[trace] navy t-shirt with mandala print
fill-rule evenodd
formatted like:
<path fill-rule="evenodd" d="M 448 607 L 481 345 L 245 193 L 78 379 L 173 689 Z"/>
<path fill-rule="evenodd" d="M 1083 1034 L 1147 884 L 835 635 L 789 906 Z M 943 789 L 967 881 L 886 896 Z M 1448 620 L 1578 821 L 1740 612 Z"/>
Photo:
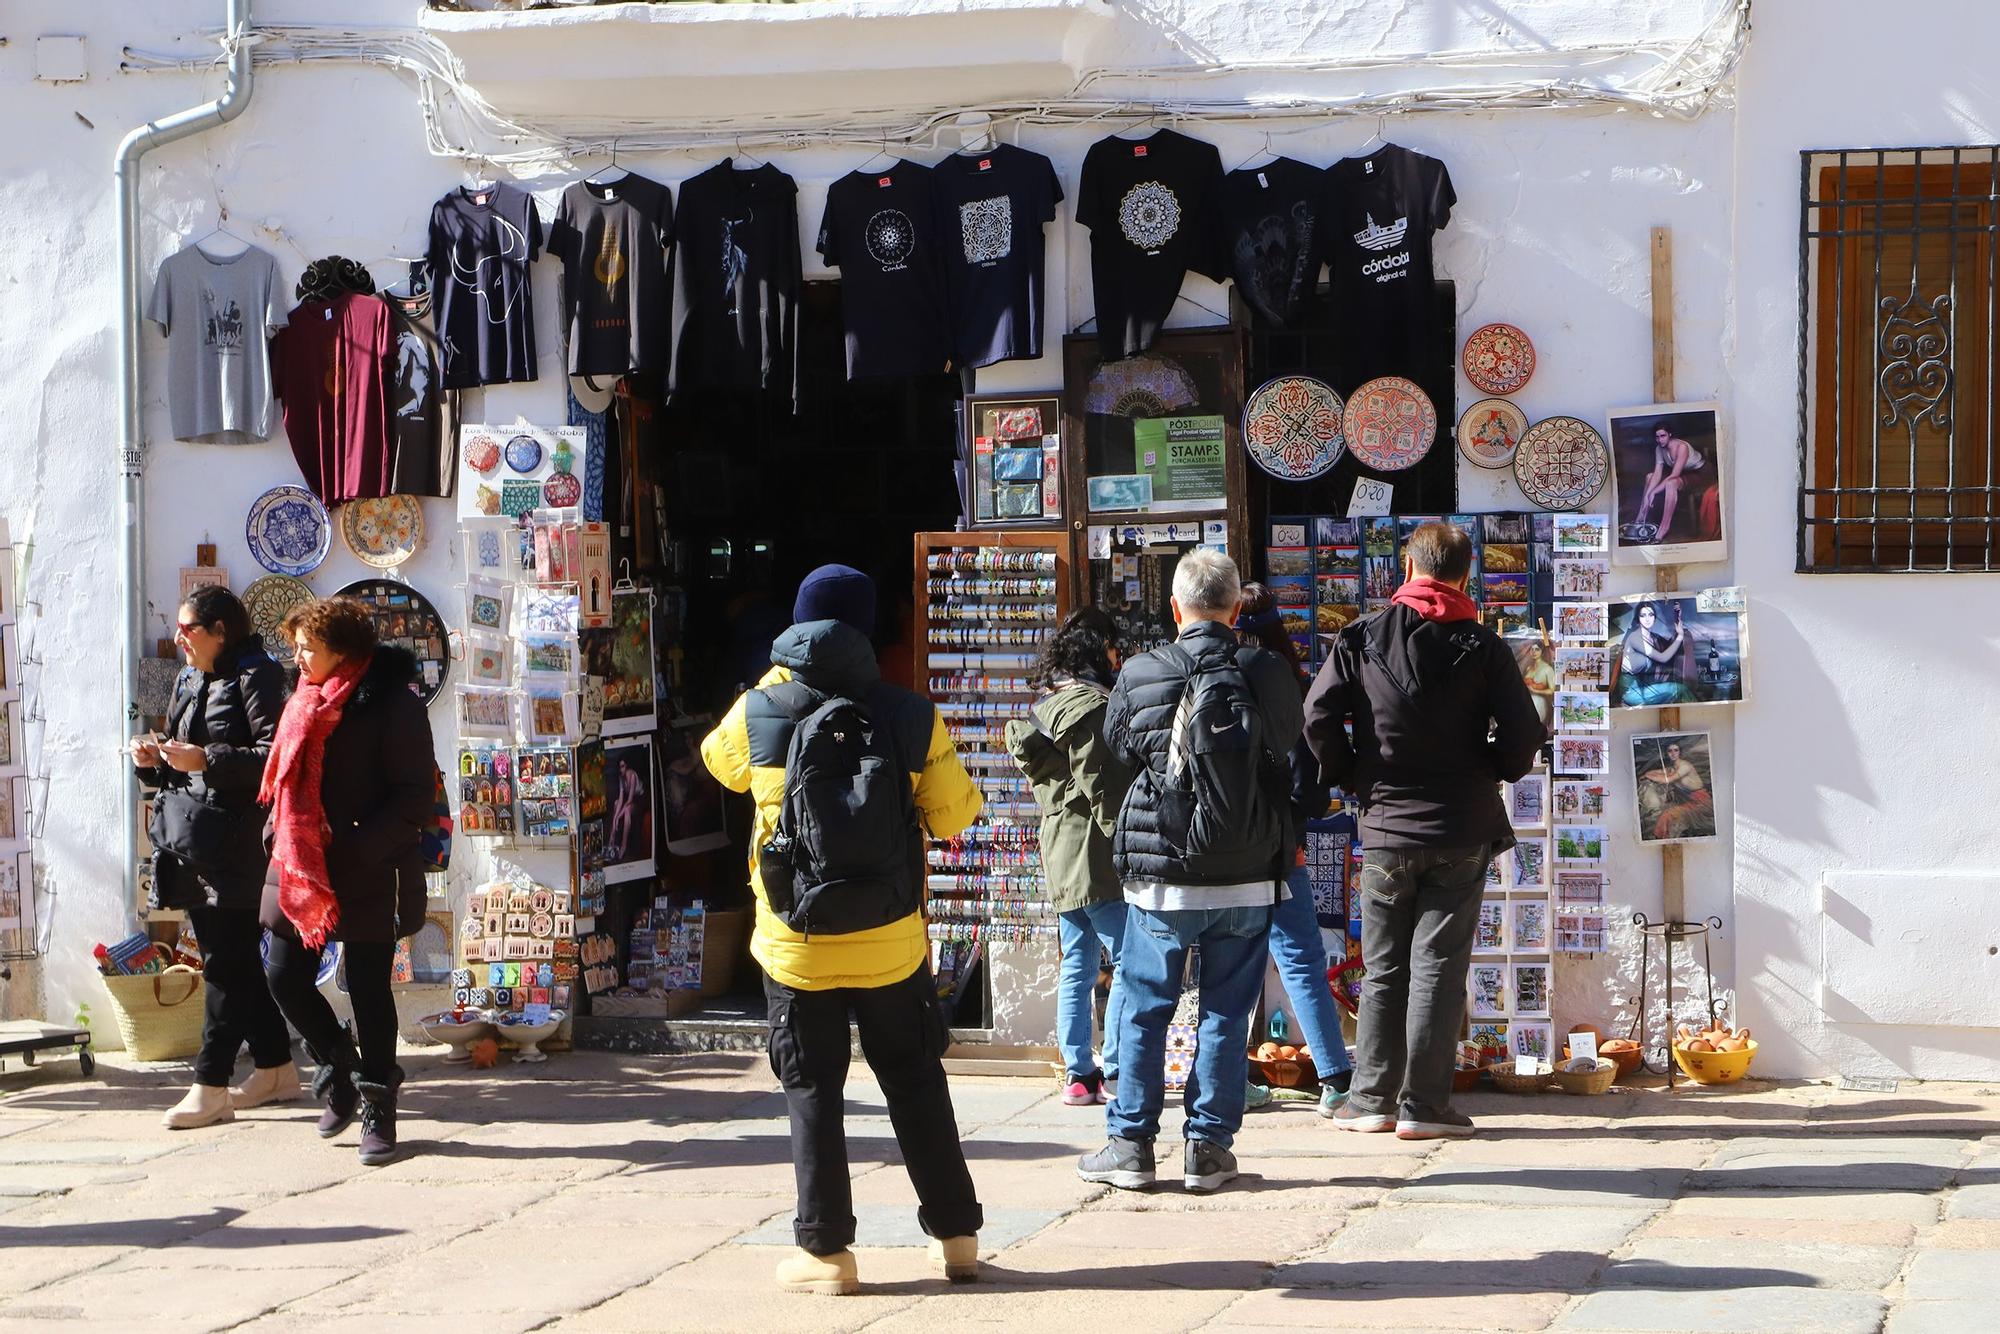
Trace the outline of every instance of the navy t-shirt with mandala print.
<path fill-rule="evenodd" d="M 1220 282 L 1228 272 L 1218 215 L 1224 173 L 1215 146 L 1163 128 L 1142 141 L 1110 136 L 1093 145 L 1085 157 L 1077 202 L 1077 220 L 1092 232 L 1091 265 L 1100 343 L 1107 361 L 1145 352 L 1165 324 L 1189 268 Z"/>
<path fill-rule="evenodd" d="M 1064 193 L 1047 156 L 1002 143 L 985 152 L 952 154 L 934 168 L 938 213 L 959 366 L 979 367 L 1011 359 L 1033 359 L 1041 356 L 1045 261 L 1045 225 L 1053 219 Z"/>
<path fill-rule="evenodd" d="M 916 375 L 948 371 L 954 361 L 932 169 L 919 163 L 901 160 L 878 171 L 851 172 L 831 185 L 816 248 L 829 265 L 839 269 L 849 379 Z"/>

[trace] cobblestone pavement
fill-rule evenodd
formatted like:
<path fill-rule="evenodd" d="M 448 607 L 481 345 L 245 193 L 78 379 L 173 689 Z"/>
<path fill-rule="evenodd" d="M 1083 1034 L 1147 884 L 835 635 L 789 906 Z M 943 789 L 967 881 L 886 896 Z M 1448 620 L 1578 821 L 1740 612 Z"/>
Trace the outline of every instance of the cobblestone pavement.
<path fill-rule="evenodd" d="M 1039 1082 L 955 1079 L 959 1123 L 987 1214 L 984 1282 L 953 1288 L 926 1272 L 911 1196 L 877 1089 L 856 1079 L 849 1106 L 864 1295 L 839 1299 L 777 1293 L 770 1272 L 788 1243 L 792 1187 L 782 1100 L 758 1058 L 561 1055 L 542 1066 L 471 1072 L 410 1051 L 403 1159 L 379 1170 L 357 1165 L 353 1131 L 331 1144 L 316 1139 L 306 1104 L 255 1110 L 218 1129 L 168 1133 L 158 1119 L 184 1085 L 185 1067 L 105 1060 L 95 1081 L 78 1080 L 73 1060 L 0 1074 L 0 1329 L 328 1331 L 913 1330 L 975 1327 L 1148 1330 L 1332 1327 L 1502 1330 L 1953 1331 L 1995 1327 L 1990 1278 L 2000 1261 L 2000 1091 L 1971 1085 L 1907 1085 L 1892 1095 L 1752 1083 L 1727 1092 L 1622 1091 L 1598 1099 L 1471 1095 L 1479 1137 L 1445 1145 L 1339 1133 L 1298 1104 L 1251 1116 L 1237 1148 L 1247 1176 L 1214 1196 L 1120 1193 L 1078 1182 L 1072 1159 L 1102 1141 L 1099 1110 L 1065 1107 Z M 1170 1106 L 1162 1148 L 1177 1147 L 1178 1111 Z"/>

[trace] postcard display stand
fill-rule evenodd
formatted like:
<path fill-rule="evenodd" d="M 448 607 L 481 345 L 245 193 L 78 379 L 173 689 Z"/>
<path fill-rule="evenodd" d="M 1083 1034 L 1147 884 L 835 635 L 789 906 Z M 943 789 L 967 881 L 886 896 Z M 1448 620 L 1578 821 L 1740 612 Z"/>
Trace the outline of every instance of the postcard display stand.
<path fill-rule="evenodd" d="M 920 614 L 919 637 L 928 653 L 916 687 L 935 702 L 968 771 L 986 799 L 980 820 L 953 839 L 933 841 L 928 852 L 928 917 L 934 967 L 941 979 L 953 979 L 960 992 L 988 942 L 1016 944 L 1054 936 L 1057 927 L 1040 875 L 1039 814 L 1030 787 L 1004 745 L 1005 722 L 1026 715 L 1035 695 L 1026 677 L 1044 642 L 1069 611 L 1069 535 L 1058 531 L 917 533 L 915 604 Z"/>
<path fill-rule="evenodd" d="M 452 977 L 454 1009 L 508 1021 L 532 1026 L 574 1014 L 580 979 L 580 942 L 593 930 L 588 868 L 577 863 L 582 744 L 598 730 L 582 665 L 581 630 L 606 622 L 608 535 L 603 523 L 581 523 L 575 509 L 536 509 L 512 518 L 465 517 L 462 526 L 467 572 L 464 682 L 454 691 L 459 740 L 453 804 L 459 836 L 483 845 L 491 858 L 490 874 L 473 887 L 457 933 L 462 957 Z"/>
<path fill-rule="evenodd" d="M 39 836 L 46 800 L 29 800 L 31 781 L 45 796 L 46 782 L 31 779 L 26 770 L 25 726 L 28 703 L 22 684 L 23 662 L 18 634 L 15 558 L 6 522 L 0 519 L 0 959 L 30 959 L 40 954 L 30 836 Z"/>
<path fill-rule="evenodd" d="M 1604 516 L 1517 512 L 1479 515 L 1364 517 L 1296 516 L 1271 519 L 1265 572 L 1288 632 L 1316 670 L 1340 630 L 1359 616 L 1386 607 L 1402 579 L 1401 543 L 1427 522 L 1448 521 L 1473 539 L 1470 591 L 1485 623 L 1503 635 L 1542 684 L 1536 701 L 1550 718 L 1559 693 L 1577 724 L 1608 728 L 1608 663 L 1602 625 L 1586 626 L 1575 618 L 1591 607 L 1600 615 L 1608 556 Z M 1604 948 L 1603 802 L 1607 778 L 1603 772 L 1559 774 L 1541 765 L 1504 793 L 1519 845 L 1490 866 L 1469 975 L 1473 1041 L 1490 1051 L 1557 1059 L 1553 1024 L 1554 958 L 1557 953 L 1598 953 Z M 1345 922 L 1347 964 L 1339 984 L 1358 994 L 1353 965 L 1359 954 L 1358 841 L 1349 852 L 1352 811 L 1310 824 L 1308 854 L 1322 926 Z M 1604 750 L 1607 731 L 1576 733 Z"/>

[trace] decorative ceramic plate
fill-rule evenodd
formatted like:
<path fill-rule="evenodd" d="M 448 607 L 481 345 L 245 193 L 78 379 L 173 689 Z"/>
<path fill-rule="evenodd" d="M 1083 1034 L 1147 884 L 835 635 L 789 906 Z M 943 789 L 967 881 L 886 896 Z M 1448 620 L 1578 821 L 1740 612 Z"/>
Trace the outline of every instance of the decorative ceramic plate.
<path fill-rule="evenodd" d="M 1534 348 L 1527 335 L 1515 326 L 1503 323 L 1490 323 L 1476 330 L 1468 337 L 1462 350 L 1461 363 L 1468 380 L 1483 392 L 1495 395 L 1511 394 L 1526 385 L 1534 372 L 1536 360 Z"/>
<path fill-rule="evenodd" d="M 482 475 L 490 474 L 500 463 L 501 453 L 500 444 L 489 435 L 479 434 L 467 443 L 465 451 L 467 463 Z"/>
<path fill-rule="evenodd" d="M 508 467 L 518 474 L 529 474 L 540 466 L 543 456 L 543 445 L 531 435 L 521 434 L 511 437 L 505 446 L 504 455 Z"/>
<path fill-rule="evenodd" d="M 581 498 L 582 488 L 580 480 L 568 472 L 559 472 L 550 476 L 544 483 L 544 495 L 548 506 L 559 509 L 576 507 Z"/>
<path fill-rule="evenodd" d="M 1300 481 L 1318 477 L 1333 467 L 1344 451 L 1342 399 L 1331 387 L 1316 378 L 1296 375 L 1273 378 L 1253 392 L 1245 406 L 1243 424 L 1244 441 L 1252 460 L 1264 471 L 1279 480 Z"/>
<path fill-rule="evenodd" d="M 287 613 L 295 606 L 315 599 L 312 589 L 300 580 L 286 575 L 274 574 L 257 579 L 242 591 L 241 598 L 248 612 L 253 630 L 262 635 L 266 652 L 281 665 L 291 665 L 295 656 L 294 646 L 282 635 L 282 623 Z"/>
<path fill-rule="evenodd" d="M 1514 475 L 1524 495 L 1533 503 L 1551 510 L 1575 510 L 1598 497 L 1608 477 L 1611 463 L 1606 443 L 1595 428 L 1583 420 L 1568 416 L 1554 416 L 1535 423 L 1522 437 L 1513 461 Z"/>
<path fill-rule="evenodd" d="M 350 501 L 341 510 L 342 535 L 348 547 L 358 559 L 375 568 L 393 568 L 411 557 L 422 544 L 425 530 L 420 502 L 414 496 L 396 494 L 378 498 Z"/>
<path fill-rule="evenodd" d="M 277 574 L 301 576 L 312 572 L 323 562 L 331 546 L 331 520 L 323 504 L 312 492 L 295 485 L 280 485 L 262 494 L 252 506 L 246 524 L 246 540 L 254 558 L 266 569 Z"/>
<path fill-rule="evenodd" d="M 1343 420 L 1346 449 L 1363 465 L 1382 472 L 1405 470 L 1423 460 L 1436 438 L 1437 414 L 1429 398 L 1415 383 L 1403 377 L 1385 376 L 1363 383 L 1346 401 Z"/>
<path fill-rule="evenodd" d="M 1512 462 L 1521 439 L 1529 427 L 1524 411 L 1504 398 L 1493 397 L 1481 400 L 1468 407 L 1457 423 L 1456 434 L 1460 451 L 1476 466 L 1492 469 L 1505 468 Z"/>
<path fill-rule="evenodd" d="M 371 606 L 380 643 L 394 644 L 410 651 L 418 661 L 419 674 L 411 689 L 428 706 L 442 690 L 449 666 L 446 624 L 426 597 L 407 584 L 385 579 L 371 579 L 354 582 L 337 591 L 340 596 L 353 597 Z"/>

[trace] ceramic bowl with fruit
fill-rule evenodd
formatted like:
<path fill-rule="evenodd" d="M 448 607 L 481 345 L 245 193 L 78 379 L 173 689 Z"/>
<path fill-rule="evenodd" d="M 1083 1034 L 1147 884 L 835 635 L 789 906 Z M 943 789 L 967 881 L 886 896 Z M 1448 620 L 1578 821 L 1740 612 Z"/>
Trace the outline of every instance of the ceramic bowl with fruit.
<path fill-rule="evenodd" d="M 1672 1050 L 1675 1062 L 1688 1077 L 1702 1084 L 1729 1084 L 1741 1080 L 1748 1072 L 1758 1045 L 1752 1038 L 1748 1028 L 1732 1029 L 1722 1023 L 1713 1023 L 1709 1028 L 1698 1031 L 1686 1025 L 1678 1026 Z"/>

